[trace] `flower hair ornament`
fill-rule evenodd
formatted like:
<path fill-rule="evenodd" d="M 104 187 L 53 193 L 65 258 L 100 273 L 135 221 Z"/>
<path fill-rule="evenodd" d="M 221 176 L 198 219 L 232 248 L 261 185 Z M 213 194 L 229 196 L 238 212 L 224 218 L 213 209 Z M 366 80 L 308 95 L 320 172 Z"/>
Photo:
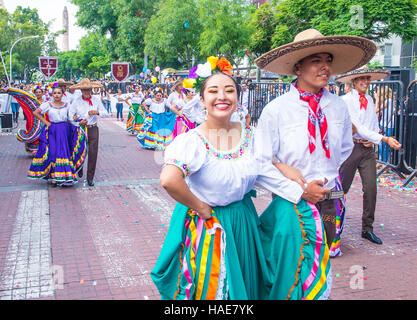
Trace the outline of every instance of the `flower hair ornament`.
<path fill-rule="evenodd" d="M 37 85 L 32 88 L 32 93 L 36 93 L 34 92 L 39 89 L 42 91 L 43 91 L 43 88 L 39 85 Z"/>
<path fill-rule="evenodd" d="M 47 90 L 50 96 L 51 94 L 52 96 L 53 89 L 57 87 L 58 87 L 58 82 L 52 82 L 47 88 Z"/>
<path fill-rule="evenodd" d="M 233 68 L 229 61 L 223 57 L 219 59 L 219 57 L 210 56 L 204 64 L 199 64 L 190 69 L 188 78 L 183 80 L 183 86 L 185 89 L 190 88 L 195 88 L 195 91 L 198 92 L 200 91 L 201 85 L 206 78 L 210 76 L 214 73 L 219 72 L 225 73 L 227 75 L 232 76 L 232 72 Z"/>

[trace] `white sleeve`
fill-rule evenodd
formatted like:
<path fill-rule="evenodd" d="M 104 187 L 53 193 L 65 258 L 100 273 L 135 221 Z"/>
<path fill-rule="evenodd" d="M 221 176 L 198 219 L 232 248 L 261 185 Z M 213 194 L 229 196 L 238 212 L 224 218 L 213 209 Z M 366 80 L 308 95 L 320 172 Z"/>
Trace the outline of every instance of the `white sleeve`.
<path fill-rule="evenodd" d="M 346 161 L 353 151 L 354 145 L 352 137 L 352 123 L 348 108 L 346 102 L 341 99 L 343 103 L 339 106 L 341 111 L 345 110 L 344 123 L 344 129 L 342 137 L 341 148 L 340 164 L 338 165 L 340 166 Z"/>
<path fill-rule="evenodd" d="M 48 103 L 44 103 L 40 105 L 39 109 L 41 110 L 41 114 L 44 114 L 48 112 L 50 108 L 50 104 Z"/>
<path fill-rule="evenodd" d="M 303 190 L 299 184 L 285 177 L 273 164 L 273 158 L 278 153 L 279 147 L 279 132 L 277 124 L 274 121 L 274 117 L 269 111 L 272 109 L 266 107 L 259 118 L 254 140 L 255 156 L 258 166 L 258 177 L 257 182 L 268 190 L 289 201 L 295 204 L 299 202 L 303 193 Z"/>
<path fill-rule="evenodd" d="M 355 126 L 357 130 L 357 133 L 362 137 L 374 143 L 375 144 L 379 144 L 383 136 L 373 130 L 375 128 L 369 129 L 363 125 L 361 123 L 356 112 L 352 109 L 353 105 L 350 101 L 346 99 L 346 100 L 342 98 L 342 99 L 346 104 L 347 102 L 347 108 L 348 108 L 351 121 Z M 374 111 L 374 107 L 373 103 L 369 103 L 369 104 L 368 108 L 372 108 Z M 376 124 L 378 124 L 377 119 L 375 113 L 375 118 Z"/>
<path fill-rule="evenodd" d="M 99 116 L 104 118 L 109 116 L 109 114 L 105 108 L 103 103 L 99 97 L 96 97 L 95 105 L 97 105 L 97 111 L 99 112 Z"/>
<path fill-rule="evenodd" d="M 164 155 L 164 161 L 165 165 L 169 165 L 168 164 L 177 166 L 183 173 L 185 178 L 186 176 L 191 175 L 199 170 L 203 165 L 207 157 L 207 153 L 203 144 L 200 139 L 195 132 L 190 131 L 176 137 L 174 141 L 166 148 Z"/>

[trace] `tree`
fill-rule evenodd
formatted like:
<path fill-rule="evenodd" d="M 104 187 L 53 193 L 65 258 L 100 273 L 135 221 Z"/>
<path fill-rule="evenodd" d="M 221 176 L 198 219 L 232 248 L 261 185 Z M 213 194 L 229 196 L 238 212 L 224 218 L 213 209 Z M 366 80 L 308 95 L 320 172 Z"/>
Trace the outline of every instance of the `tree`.
<path fill-rule="evenodd" d="M 203 30 L 200 41 L 201 50 L 201 54 L 207 56 L 214 55 L 218 56 L 223 54 L 234 65 L 238 66 L 243 58 L 249 45 L 250 36 L 254 30 L 251 24 L 248 24 L 255 9 L 253 5 L 249 5 L 247 0 L 198 0 L 199 5 L 200 19 L 203 26 Z"/>
<path fill-rule="evenodd" d="M 157 10 L 153 7 L 157 5 L 158 1 L 141 1 L 119 0 L 120 14 L 117 23 L 118 31 L 117 46 L 115 47 L 115 51 L 119 59 L 130 63 L 132 73 L 135 73 L 139 66 L 143 65 L 145 44 L 144 40 L 145 32 L 150 19 Z"/>
<path fill-rule="evenodd" d="M 191 64 L 193 57 L 198 56 L 200 49 L 199 45 L 201 29 L 201 25 L 195 0 L 169 0 L 165 1 L 161 1 L 157 11 L 150 20 L 146 30 L 144 39 L 145 43 L 145 52 L 154 57 L 160 57 L 163 59 L 168 59 L 172 56 L 176 56 L 182 61 L 186 63 L 187 68 L 191 68 Z"/>
<path fill-rule="evenodd" d="M 17 78 L 24 79 L 31 79 L 33 74 L 38 68 L 38 56 L 45 55 L 56 54 L 57 48 L 55 40 L 58 33 L 49 33 L 50 24 L 43 22 L 40 18 L 36 9 L 24 8 L 18 6 L 14 12 L 10 14 L 4 10 L 0 9 L 0 40 L 1 49 L 6 51 L 2 51 L 7 65 L 9 64 L 9 51 L 15 41 L 23 37 L 30 36 L 39 35 L 39 38 L 30 39 L 17 42 L 13 49 L 12 58 L 13 74 L 16 74 Z M 3 68 L 0 68 L 0 74 L 4 74 Z"/>
<path fill-rule="evenodd" d="M 271 37 L 272 43 L 270 49 L 293 41 L 296 34 L 308 28 L 314 28 L 318 30 L 324 35 L 353 35 L 366 37 L 377 42 L 388 38 L 393 34 L 400 36 L 405 42 L 410 41 L 417 35 L 416 17 L 417 11 L 417 0 L 380 0 L 376 1 L 362 0 L 284 0 L 280 1 L 274 1 L 271 5 L 274 11 L 274 19 L 263 23 L 264 14 L 255 18 L 256 33 L 265 34 L 265 38 L 259 37 L 252 37 L 251 48 L 257 49 L 259 53 L 265 53 L 265 39 Z M 259 30 L 267 26 L 268 30 Z"/>

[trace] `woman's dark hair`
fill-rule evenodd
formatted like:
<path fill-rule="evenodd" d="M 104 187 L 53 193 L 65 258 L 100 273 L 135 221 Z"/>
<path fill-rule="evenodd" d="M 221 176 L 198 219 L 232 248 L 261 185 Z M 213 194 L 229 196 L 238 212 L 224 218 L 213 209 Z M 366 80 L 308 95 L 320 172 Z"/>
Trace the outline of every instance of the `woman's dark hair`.
<path fill-rule="evenodd" d="M 233 82 L 236 88 L 237 96 L 239 99 L 241 89 L 236 80 L 232 77 L 222 72 L 218 72 L 214 73 L 205 79 L 202 83 L 200 89 L 200 95 L 204 100 L 204 91 L 206 86 L 209 79 L 216 75 L 220 74 L 225 76 L 231 79 Z"/>
<path fill-rule="evenodd" d="M 62 87 L 58 86 L 57 86 L 53 88 L 52 92 L 54 92 L 55 89 L 57 89 L 61 90 L 62 94 L 64 93 L 64 89 Z"/>

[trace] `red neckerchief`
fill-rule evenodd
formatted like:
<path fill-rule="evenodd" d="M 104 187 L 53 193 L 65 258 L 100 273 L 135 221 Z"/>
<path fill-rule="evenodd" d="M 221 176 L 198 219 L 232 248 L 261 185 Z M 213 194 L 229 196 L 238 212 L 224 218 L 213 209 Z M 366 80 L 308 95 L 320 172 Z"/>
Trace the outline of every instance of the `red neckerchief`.
<path fill-rule="evenodd" d="M 317 121 L 320 128 L 321 140 L 323 148 L 325 151 L 327 158 L 330 158 L 330 153 L 328 139 L 328 130 L 327 121 L 325 115 L 322 110 L 319 104 L 321 98 L 323 94 L 323 89 L 317 94 L 313 94 L 298 88 L 297 84 L 294 85 L 298 91 L 300 95 L 300 99 L 304 101 L 308 102 L 309 106 L 308 121 L 308 126 L 309 148 L 311 154 L 316 148 L 316 127 Z"/>
<path fill-rule="evenodd" d="M 84 98 L 82 95 L 82 99 L 85 101 L 88 101 L 89 105 L 89 106 L 93 106 L 93 104 L 90 96 L 90 98 Z"/>
<path fill-rule="evenodd" d="M 362 109 L 362 108 L 366 110 L 367 109 L 368 101 L 364 94 L 362 94 L 358 92 L 359 96 L 360 96 L 359 100 L 360 104 L 360 109 Z"/>

